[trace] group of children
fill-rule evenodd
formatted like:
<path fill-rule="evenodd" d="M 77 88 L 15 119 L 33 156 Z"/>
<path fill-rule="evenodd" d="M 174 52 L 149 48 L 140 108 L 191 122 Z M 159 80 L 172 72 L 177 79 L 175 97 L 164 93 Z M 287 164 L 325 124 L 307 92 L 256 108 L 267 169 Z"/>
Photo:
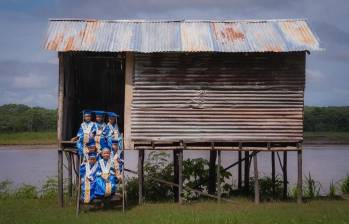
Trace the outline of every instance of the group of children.
<path fill-rule="evenodd" d="M 97 197 L 108 197 L 114 194 L 117 188 L 117 184 L 122 181 L 123 159 L 123 141 L 117 123 L 118 114 L 111 112 L 97 111 L 83 110 L 83 120 L 76 137 L 72 137 L 72 141 L 76 141 L 76 144 L 80 158 L 82 158 L 82 163 L 80 167 L 81 187 L 81 198 L 84 203 L 88 203 Z M 92 121 L 93 113 L 95 116 L 95 121 Z M 108 118 L 108 123 L 105 123 L 106 115 Z"/>

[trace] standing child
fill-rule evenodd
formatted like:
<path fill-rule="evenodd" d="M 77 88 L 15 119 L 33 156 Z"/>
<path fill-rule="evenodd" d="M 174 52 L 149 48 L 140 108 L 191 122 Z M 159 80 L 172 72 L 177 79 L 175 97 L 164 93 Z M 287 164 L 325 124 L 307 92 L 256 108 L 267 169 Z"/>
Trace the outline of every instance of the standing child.
<path fill-rule="evenodd" d="M 106 125 L 104 121 L 105 117 L 105 112 L 101 111 L 95 111 L 96 120 L 95 123 L 95 133 L 94 139 L 96 143 L 97 152 L 100 153 L 102 146 L 101 148 L 101 144 L 107 136 L 106 127 Z"/>
<path fill-rule="evenodd" d="M 111 157 L 113 160 L 114 165 L 115 175 L 118 180 L 118 184 L 119 183 L 121 182 L 123 177 L 122 174 L 124 161 L 123 160 L 123 152 L 122 148 L 119 147 L 119 140 L 112 140 L 112 146 Z"/>
<path fill-rule="evenodd" d="M 93 121 L 92 123 L 92 111 L 88 110 L 85 110 L 81 113 L 83 113 L 83 121 L 81 124 L 76 137 L 74 137 L 70 140 L 75 141 L 77 141 L 76 144 L 77 149 L 80 156 L 81 157 L 88 154 L 88 148 L 86 144 L 89 142 L 90 138 L 93 138 L 95 133 L 95 126 Z"/>
<path fill-rule="evenodd" d="M 97 174 L 96 182 L 95 195 L 101 197 L 108 197 L 116 192 L 117 184 L 117 180 L 115 176 L 115 173 L 113 161 L 110 157 L 111 151 L 110 153 L 110 148 L 106 145 L 102 147 L 101 156 L 102 157 L 98 162 L 99 168 Z"/>
<path fill-rule="evenodd" d="M 112 141 L 114 140 L 118 140 L 119 136 L 119 128 L 117 122 L 118 115 L 116 113 L 112 112 L 108 112 L 108 123 L 106 129 L 107 136 L 109 148 L 110 147 L 111 149 L 112 145 Z"/>
<path fill-rule="evenodd" d="M 88 160 L 81 164 L 80 170 L 81 184 L 81 191 L 82 189 L 81 198 L 84 203 L 88 203 L 94 199 L 95 197 L 95 184 L 96 174 L 98 169 L 98 165 L 96 162 L 96 156 L 97 156 L 96 152 L 91 152 L 89 153 L 88 154 Z"/>

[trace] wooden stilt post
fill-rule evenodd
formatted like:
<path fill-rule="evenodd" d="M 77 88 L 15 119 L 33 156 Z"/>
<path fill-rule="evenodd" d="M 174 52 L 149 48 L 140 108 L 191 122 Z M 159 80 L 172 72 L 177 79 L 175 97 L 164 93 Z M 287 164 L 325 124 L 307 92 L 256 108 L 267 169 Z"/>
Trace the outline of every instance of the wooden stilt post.
<path fill-rule="evenodd" d="M 185 145 L 182 141 L 181 143 L 182 149 L 179 150 L 178 155 L 178 203 L 181 204 L 182 204 L 183 200 L 182 198 L 183 186 L 183 149 L 185 149 Z"/>
<path fill-rule="evenodd" d="M 63 199 L 64 194 L 63 189 L 63 153 L 62 149 L 59 149 L 58 152 L 58 198 L 59 206 L 62 207 L 63 207 L 64 203 L 64 197 Z"/>
<path fill-rule="evenodd" d="M 249 151 L 245 151 L 245 156 L 246 160 L 245 158 L 244 169 L 244 190 L 246 194 L 248 193 L 249 189 L 249 175 L 250 177 L 249 172 L 250 171 L 249 168 L 250 168 L 249 161 Z"/>
<path fill-rule="evenodd" d="M 138 191 L 139 197 L 139 205 L 143 204 L 143 195 L 144 177 L 144 150 L 139 150 L 138 161 L 138 179 L 139 187 Z"/>
<path fill-rule="evenodd" d="M 287 199 L 287 180 L 288 182 L 287 173 L 287 151 L 284 151 L 283 156 L 283 199 Z"/>
<path fill-rule="evenodd" d="M 80 205 L 81 189 L 81 179 L 79 170 L 78 169 L 77 176 L 77 186 L 76 203 L 76 216 L 79 216 L 80 209 Z M 79 158 L 81 157 L 77 155 L 77 162 L 76 160 L 77 165 L 76 166 L 80 168 L 80 166 L 82 162 L 82 158 Z"/>
<path fill-rule="evenodd" d="M 75 163 L 75 168 L 77 173 L 76 174 L 76 178 L 75 176 L 76 180 L 75 178 L 76 184 L 75 182 L 76 186 L 76 192 L 79 187 L 79 181 L 80 165 L 80 159 L 79 154 L 76 154 L 75 157 L 76 158 Z"/>
<path fill-rule="evenodd" d="M 217 191 L 218 201 L 220 204 L 221 200 L 221 174 L 220 170 L 221 166 L 221 151 L 219 150 L 216 152 L 218 153 L 217 164 Z"/>
<path fill-rule="evenodd" d="M 58 103 L 57 124 L 57 129 L 58 151 L 58 196 L 59 206 L 63 208 L 64 202 L 63 193 L 63 149 L 61 143 L 63 135 L 63 115 L 64 93 L 64 64 L 63 53 L 58 53 L 59 61 L 59 79 L 58 81 L 59 85 L 58 90 Z"/>
<path fill-rule="evenodd" d="M 242 151 L 238 151 L 238 162 L 239 160 L 238 167 L 238 189 L 241 190 L 242 184 L 242 160 L 241 162 L 242 156 Z M 239 150 L 242 150 L 242 145 L 243 144 L 239 143 Z"/>
<path fill-rule="evenodd" d="M 275 190 L 276 185 L 276 181 L 275 166 L 275 153 L 273 150 L 271 153 L 271 161 L 272 171 L 271 175 L 272 177 L 272 195 L 275 200 L 276 194 L 276 188 Z"/>
<path fill-rule="evenodd" d="M 297 187 L 297 203 L 302 203 L 303 192 L 302 189 L 302 157 L 302 150 L 301 148 L 298 152 L 297 150 L 297 164 L 298 168 Z"/>
<path fill-rule="evenodd" d="M 180 151 L 176 150 L 173 150 L 174 169 L 174 183 L 179 184 L 179 169 L 178 158 L 179 154 L 178 152 Z M 179 190 L 178 187 L 174 187 L 174 196 L 175 202 L 178 202 L 179 200 L 179 193 L 178 195 Z"/>
<path fill-rule="evenodd" d="M 216 190 L 216 164 L 217 150 L 214 150 L 214 145 L 212 141 L 211 146 L 210 154 L 209 169 L 208 186 L 208 193 L 214 195 Z"/>
<path fill-rule="evenodd" d="M 70 200 L 72 198 L 73 184 L 73 179 L 72 175 L 73 173 L 72 160 L 72 156 L 70 152 L 69 151 L 66 155 L 68 163 L 68 196 Z"/>
<path fill-rule="evenodd" d="M 260 203 L 260 194 L 259 190 L 258 171 L 257 154 L 258 153 L 252 152 L 254 153 L 253 157 L 254 171 L 254 182 L 255 198 L 255 203 L 258 204 Z"/>

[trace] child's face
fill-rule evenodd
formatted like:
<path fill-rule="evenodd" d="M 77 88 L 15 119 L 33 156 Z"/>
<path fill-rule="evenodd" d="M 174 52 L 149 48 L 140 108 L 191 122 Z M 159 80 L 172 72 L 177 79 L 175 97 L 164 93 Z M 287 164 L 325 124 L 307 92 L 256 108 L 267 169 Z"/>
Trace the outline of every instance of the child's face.
<path fill-rule="evenodd" d="M 103 116 L 96 116 L 96 120 L 99 124 L 100 123 L 103 121 Z"/>
<path fill-rule="evenodd" d="M 106 160 L 108 160 L 110 156 L 110 152 L 107 150 L 103 150 L 102 153 L 102 158 Z"/>
<path fill-rule="evenodd" d="M 114 124 L 116 122 L 116 118 L 114 117 L 110 117 L 109 119 L 109 123 Z"/>
<path fill-rule="evenodd" d="M 85 115 L 84 118 L 85 121 L 87 122 L 91 121 L 91 115 Z"/>
<path fill-rule="evenodd" d="M 91 164 L 95 164 L 96 160 L 96 158 L 94 157 L 90 157 L 89 160 L 90 165 Z"/>
<path fill-rule="evenodd" d="M 112 147 L 114 151 L 117 151 L 118 149 L 118 145 L 116 144 L 112 144 Z"/>

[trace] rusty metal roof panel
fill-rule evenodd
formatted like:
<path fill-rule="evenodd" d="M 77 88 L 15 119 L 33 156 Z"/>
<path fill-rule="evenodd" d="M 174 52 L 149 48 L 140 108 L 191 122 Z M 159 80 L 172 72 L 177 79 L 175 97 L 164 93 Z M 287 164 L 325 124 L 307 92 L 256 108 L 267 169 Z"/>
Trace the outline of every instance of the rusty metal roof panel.
<path fill-rule="evenodd" d="M 305 48 L 309 50 L 315 50 L 320 49 L 319 42 L 308 26 L 307 22 L 302 20 L 297 20 L 299 21 L 278 21 L 276 22 L 278 25 L 285 39 L 289 49 L 300 50 L 304 49 Z"/>
<path fill-rule="evenodd" d="M 282 37 L 278 31 L 278 29 L 275 25 L 275 23 L 259 22 L 250 22 L 252 23 L 247 23 L 243 25 L 245 32 L 246 36 L 246 40 L 248 43 L 249 47 L 248 51 L 255 52 L 280 52 L 289 51 Z"/>
<path fill-rule="evenodd" d="M 47 50 L 66 51 L 85 51 L 108 52 L 138 52 L 142 53 L 161 52 L 280 52 L 320 50 L 319 42 L 308 26 L 306 20 L 260 20 L 224 21 L 156 21 L 128 20 L 74 20 L 60 19 L 50 21 L 45 47 Z"/>
<path fill-rule="evenodd" d="M 237 52 L 241 51 L 245 52 L 249 51 L 250 47 L 246 39 L 245 31 L 243 29 L 243 25 L 240 23 L 213 23 L 212 22 L 211 27 L 215 49 L 218 51 L 227 52 Z"/>
<path fill-rule="evenodd" d="M 86 24 L 86 33 L 83 40 L 81 47 L 81 51 L 93 51 L 100 52 L 104 51 L 109 52 L 113 52 L 134 51 L 134 45 L 135 23 L 109 23 L 97 21 L 93 21 Z"/>
<path fill-rule="evenodd" d="M 47 39 L 45 44 L 45 48 L 49 50 L 64 51 L 72 51 L 81 49 L 81 45 L 85 31 L 86 24 L 83 22 L 73 21 L 75 22 L 69 21 L 51 21 L 49 26 Z"/>
<path fill-rule="evenodd" d="M 181 26 L 181 33 L 182 51 L 187 52 L 207 52 L 214 51 L 211 32 L 210 25 L 209 23 L 204 23 L 198 22 L 200 23 L 190 22 L 182 22 L 180 28 Z"/>
<path fill-rule="evenodd" d="M 180 24 L 171 22 L 165 22 L 161 23 L 137 23 L 138 30 L 135 32 L 137 33 L 135 41 L 136 43 L 134 51 L 149 53 L 154 52 L 180 52 L 181 50 Z"/>

